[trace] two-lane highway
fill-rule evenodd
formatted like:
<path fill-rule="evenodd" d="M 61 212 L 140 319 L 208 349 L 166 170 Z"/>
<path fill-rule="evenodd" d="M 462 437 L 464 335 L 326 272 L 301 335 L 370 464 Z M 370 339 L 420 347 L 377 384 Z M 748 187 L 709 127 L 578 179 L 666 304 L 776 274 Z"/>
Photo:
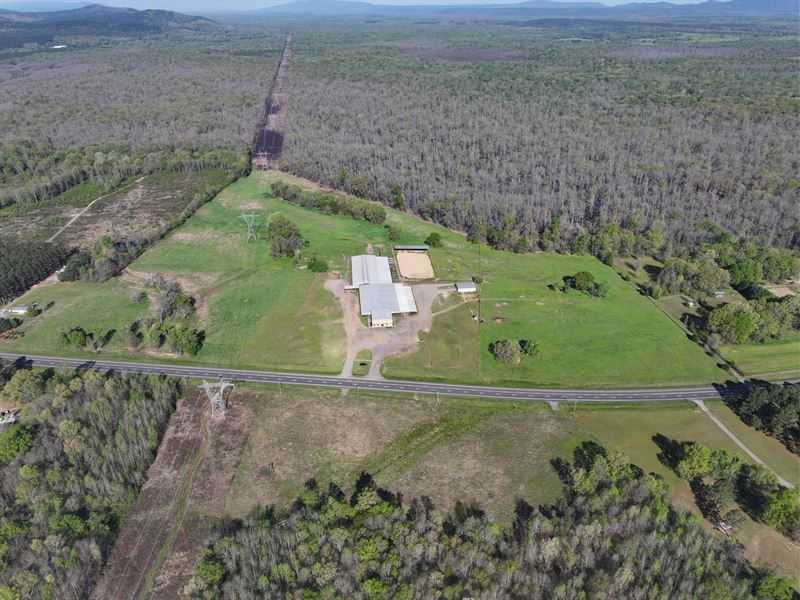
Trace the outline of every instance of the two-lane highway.
<path fill-rule="evenodd" d="M 92 360 L 47 356 L 0 353 L 0 358 L 13 362 L 18 361 L 38 367 L 75 368 L 193 378 L 218 379 L 246 382 L 368 390 L 372 391 L 455 396 L 526 401 L 572 402 L 655 402 L 715 399 L 720 397 L 720 392 L 713 386 L 697 387 L 600 390 L 580 390 L 545 388 L 524 388 L 485 386 L 396 380 L 375 380 L 359 378 L 254 370 L 250 370 L 98 359 Z M 747 384 L 739 384 L 743 390 Z"/>

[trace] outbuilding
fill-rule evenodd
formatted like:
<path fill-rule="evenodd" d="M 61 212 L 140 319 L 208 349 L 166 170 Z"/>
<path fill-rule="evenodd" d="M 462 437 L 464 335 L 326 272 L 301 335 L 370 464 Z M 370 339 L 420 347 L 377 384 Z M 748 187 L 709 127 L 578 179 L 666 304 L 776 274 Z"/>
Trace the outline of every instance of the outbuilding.
<path fill-rule="evenodd" d="M 471 282 L 459 282 L 455 283 L 456 291 L 460 294 L 477 293 L 477 286 L 475 283 L 470 281 Z"/>
<path fill-rule="evenodd" d="M 35 309 L 37 305 L 35 302 L 31 304 L 22 304 L 11 307 L 5 311 L 9 314 L 26 315 L 31 309 Z"/>

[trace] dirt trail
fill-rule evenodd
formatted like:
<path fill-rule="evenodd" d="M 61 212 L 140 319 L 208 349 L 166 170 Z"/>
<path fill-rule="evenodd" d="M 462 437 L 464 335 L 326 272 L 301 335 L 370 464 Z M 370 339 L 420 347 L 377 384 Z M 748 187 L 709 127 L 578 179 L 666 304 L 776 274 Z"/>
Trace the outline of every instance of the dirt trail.
<path fill-rule="evenodd" d="M 53 242 L 58 237 L 76 221 L 88 211 L 89 211 L 94 204 L 107 197 L 127 189 L 143 180 L 145 177 L 140 177 L 129 184 L 106 194 L 98 197 L 93 200 L 78 213 L 71 218 L 66 224 L 49 238 L 46 242 Z"/>
<path fill-rule="evenodd" d="M 712 420 L 726 435 L 754 461 L 765 468 L 770 468 L 748 447 L 737 437 L 709 410 L 704 401 L 695 399 L 694 404 Z M 774 473 L 781 485 L 788 488 L 795 488 L 794 484 Z"/>
<path fill-rule="evenodd" d="M 95 599 L 117 598 L 121 600 L 132 600 L 142 597 L 151 565 L 160 548 L 165 544 L 171 524 L 175 519 L 182 488 L 190 475 L 199 450 L 203 447 L 203 423 L 207 412 L 206 403 L 198 394 L 191 398 L 180 399 L 160 445 L 156 458 L 148 471 L 148 477 L 131 512 L 131 516 L 123 526 L 118 536 L 103 577 L 91 597 Z"/>
<path fill-rule="evenodd" d="M 383 359 L 390 355 L 412 353 L 419 349 L 419 333 L 431 329 L 434 314 L 432 310 L 433 301 L 440 295 L 449 293 L 453 286 L 445 284 L 422 284 L 412 285 L 418 313 L 413 315 L 396 318 L 395 327 L 383 329 L 373 329 L 364 325 L 360 318 L 358 297 L 355 291 L 344 291 L 345 279 L 330 279 L 326 281 L 325 288 L 336 296 L 343 309 L 347 343 L 346 357 L 341 376 L 350 377 L 354 360 L 359 350 L 368 349 L 372 351 L 372 360 L 367 379 L 383 379 L 380 370 Z"/>

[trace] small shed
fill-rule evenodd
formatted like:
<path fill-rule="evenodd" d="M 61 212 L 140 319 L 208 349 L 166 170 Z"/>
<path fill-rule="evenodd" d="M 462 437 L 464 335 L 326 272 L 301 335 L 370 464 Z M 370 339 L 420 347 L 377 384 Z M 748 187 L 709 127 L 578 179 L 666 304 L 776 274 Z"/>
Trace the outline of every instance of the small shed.
<path fill-rule="evenodd" d="M 30 304 L 22 304 L 11 307 L 5 311 L 9 314 L 26 315 L 31 309 L 35 309 L 37 305 L 35 302 Z"/>
<path fill-rule="evenodd" d="M 416 252 L 429 252 L 429 245 L 396 245 L 392 247 L 395 251 Z"/>
<path fill-rule="evenodd" d="M 724 292 L 722 291 L 716 291 L 713 293 L 715 298 L 720 299 L 724 297 Z"/>
<path fill-rule="evenodd" d="M 459 294 L 476 293 L 477 291 L 477 285 L 473 282 L 459 282 L 455 283 L 456 290 Z"/>

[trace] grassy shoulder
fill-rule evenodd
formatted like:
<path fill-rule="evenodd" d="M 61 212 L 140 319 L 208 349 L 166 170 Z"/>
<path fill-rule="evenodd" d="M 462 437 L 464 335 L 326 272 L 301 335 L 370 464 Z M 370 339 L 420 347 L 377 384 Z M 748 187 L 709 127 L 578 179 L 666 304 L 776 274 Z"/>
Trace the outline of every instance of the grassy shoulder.
<path fill-rule="evenodd" d="M 360 377 L 366 376 L 369 372 L 372 359 L 372 351 L 368 350 L 361 350 L 357 353 L 353 363 L 352 371 L 352 375 Z"/>

